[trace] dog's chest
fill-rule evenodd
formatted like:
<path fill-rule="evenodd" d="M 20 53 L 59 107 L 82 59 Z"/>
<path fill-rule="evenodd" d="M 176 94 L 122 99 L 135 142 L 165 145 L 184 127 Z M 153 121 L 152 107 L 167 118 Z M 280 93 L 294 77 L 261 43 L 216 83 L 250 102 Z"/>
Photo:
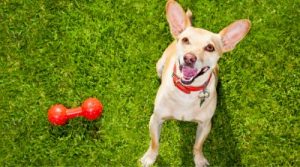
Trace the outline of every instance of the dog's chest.
<path fill-rule="evenodd" d="M 163 102 L 167 106 L 170 108 L 166 110 L 163 111 L 165 111 L 164 116 L 165 114 L 166 118 L 174 119 L 184 121 L 200 121 L 197 119 L 201 113 L 200 99 L 198 97 L 188 98 L 183 96 L 177 97 L 172 97 L 166 98 L 169 100 L 164 99 Z"/>
<path fill-rule="evenodd" d="M 200 109 L 197 110 L 196 107 L 184 107 L 180 108 L 173 110 L 172 116 L 173 114 L 174 119 L 182 121 L 199 121 L 195 119 L 197 118 L 197 116 L 200 111 Z"/>

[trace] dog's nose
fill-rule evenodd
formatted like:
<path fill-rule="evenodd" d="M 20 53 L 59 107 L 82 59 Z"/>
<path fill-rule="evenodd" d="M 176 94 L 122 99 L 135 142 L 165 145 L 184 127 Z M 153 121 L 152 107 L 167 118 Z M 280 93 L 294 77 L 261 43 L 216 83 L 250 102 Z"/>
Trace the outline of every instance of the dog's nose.
<path fill-rule="evenodd" d="M 186 65 L 194 65 L 195 61 L 196 63 L 197 58 L 194 54 L 188 53 L 184 55 L 184 61 Z"/>

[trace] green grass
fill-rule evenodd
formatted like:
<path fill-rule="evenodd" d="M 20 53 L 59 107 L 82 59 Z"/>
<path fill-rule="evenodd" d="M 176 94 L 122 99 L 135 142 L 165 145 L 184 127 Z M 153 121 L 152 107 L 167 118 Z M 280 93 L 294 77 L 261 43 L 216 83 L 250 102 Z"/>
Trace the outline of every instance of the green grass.
<path fill-rule="evenodd" d="M 160 82 L 156 76 L 155 65 L 163 51 L 172 40 L 164 13 L 165 1 L 154 0 L 140 1 L 117 0 L 113 1 L 31 1 L 5 0 L 0 2 L 0 160 L 2 166 L 138 166 L 138 160 L 146 150 L 149 144 L 148 123 L 153 108 L 154 98 Z M 212 166 L 300 166 L 300 131 L 299 120 L 300 94 L 299 15 L 300 3 L 296 1 L 254 1 L 250 0 L 236 1 L 180 0 L 185 9 L 190 8 L 194 15 L 194 25 L 217 32 L 236 19 L 249 18 L 252 22 L 252 30 L 233 52 L 225 54 L 220 61 L 220 79 L 217 111 L 213 120 L 213 128 L 205 144 L 204 153 Z M 165 123 L 162 134 L 160 154 L 155 166 L 193 166 L 192 148 L 195 137 L 196 124 L 192 123 L 170 121 Z M 103 117 L 90 123 L 82 118 L 73 119 L 63 127 L 52 127 L 47 120 L 47 109 L 55 103 L 62 103 L 68 107 L 79 106 L 87 97 L 98 97 L 105 106 Z"/>

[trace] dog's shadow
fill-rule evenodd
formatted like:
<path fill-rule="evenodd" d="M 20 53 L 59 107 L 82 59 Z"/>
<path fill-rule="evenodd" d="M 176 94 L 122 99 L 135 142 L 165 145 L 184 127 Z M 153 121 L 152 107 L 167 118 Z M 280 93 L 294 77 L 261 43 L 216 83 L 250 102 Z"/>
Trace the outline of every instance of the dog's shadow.
<path fill-rule="evenodd" d="M 218 102 L 217 109 L 213 118 L 212 123 L 212 128 L 210 133 L 204 144 L 204 148 L 203 153 L 210 163 L 210 166 L 242 166 L 239 151 L 237 147 L 237 142 L 233 136 L 232 128 L 230 122 L 231 122 L 231 118 L 227 111 L 226 103 L 221 100 L 225 98 L 222 89 L 222 85 L 219 81 L 217 89 L 218 93 Z M 181 147 L 181 166 L 194 166 L 193 155 L 192 151 L 195 140 L 197 126 L 198 125 L 194 123 L 180 122 L 177 125 L 179 126 L 182 146 Z M 161 158 L 160 155 L 157 162 L 157 166 L 165 167 L 171 165 L 165 163 L 162 156 Z"/>

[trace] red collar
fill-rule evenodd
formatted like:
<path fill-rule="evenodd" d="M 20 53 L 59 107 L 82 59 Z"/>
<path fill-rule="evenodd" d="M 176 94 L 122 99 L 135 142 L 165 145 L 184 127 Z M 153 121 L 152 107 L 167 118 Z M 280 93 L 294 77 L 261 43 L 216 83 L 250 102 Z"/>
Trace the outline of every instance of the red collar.
<path fill-rule="evenodd" d="M 175 63 L 173 70 L 173 80 L 174 84 L 178 89 L 187 94 L 189 94 L 193 91 L 203 91 L 207 86 L 210 81 L 212 74 L 212 72 L 206 82 L 204 84 L 200 86 L 189 86 L 185 85 L 182 83 L 180 78 L 176 75 L 176 65 Z"/>

